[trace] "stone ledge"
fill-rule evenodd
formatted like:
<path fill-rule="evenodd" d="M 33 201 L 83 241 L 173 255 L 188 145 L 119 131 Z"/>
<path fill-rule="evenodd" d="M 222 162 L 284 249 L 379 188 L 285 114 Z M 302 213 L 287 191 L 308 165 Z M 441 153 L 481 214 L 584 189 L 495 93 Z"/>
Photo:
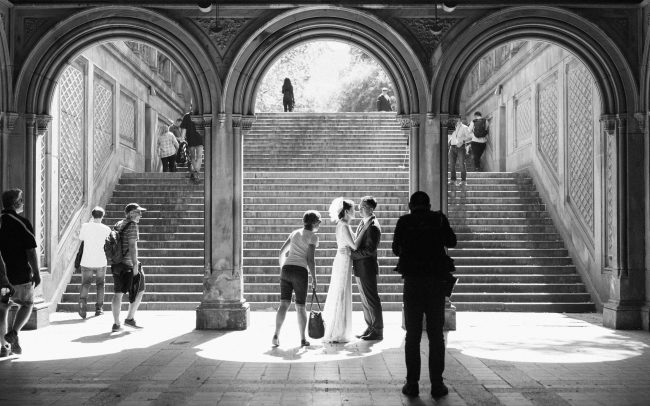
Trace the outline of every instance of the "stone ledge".
<path fill-rule="evenodd" d="M 248 303 L 244 301 L 239 301 L 235 302 L 227 302 L 223 303 L 203 302 L 196 308 L 196 330 L 246 330 L 250 323 L 250 307 Z"/>
<path fill-rule="evenodd" d="M 49 319 L 50 308 L 50 303 L 42 302 L 34 304 L 32 312 L 29 319 L 23 328 L 23 330 L 33 330 L 45 327 L 50 324 Z M 8 324 L 10 330 L 16 314 L 18 310 L 19 306 L 14 305 L 9 309 L 8 320 Z"/>

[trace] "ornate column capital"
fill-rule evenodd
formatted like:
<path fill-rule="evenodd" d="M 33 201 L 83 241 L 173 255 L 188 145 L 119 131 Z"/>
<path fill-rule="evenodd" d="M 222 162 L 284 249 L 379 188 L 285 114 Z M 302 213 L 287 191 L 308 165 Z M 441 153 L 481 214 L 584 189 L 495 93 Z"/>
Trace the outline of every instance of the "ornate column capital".
<path fill-rule="evenodd" d="M 9 132 L 13 132 L 15 128 L 16 123 L 19 117 L 19 114 L 11 112 L 9 112 L 4 114 L 4 115 L 6 122 L 7 128 Z"/>
<path fill-rule="evenodd" d="M 231 117 L 232 125 L 233 129 L 238 128 L 236 129 L 240 129 L 242 125 L 242 115 L 240 114 L 233 114 Z"/>
<path fill-rule="evenodd" d="M 52 120 L 52 116 L 46 115 L 36 115 L 36 135 L 40 137 L 44 135 L 47 131 Z"/>
<path fill-rule="evenodd" d="M 419 128 L 420 126 L 420 114 L 411 114 L 410 116 L 411 124 L 411 128 Z"/>
<path fill-rule="evenodd" d="M 432 123 L 436 116 L 434 113 L 426 113 L 426 119 L 428 123 Z"/>
<path fill-rule="evenodd" d="M 617 129 L 618 129 L 625 125 L 626 121 L 625 117 L 617 114 L 606 114 L 601 116 L 600 121 L 603 127 L 603 130 L 609 135 L 616 135 Z"/>
<path fill-rule="evenodd" d="M 449 128 L 451 126 L 449 125 L 454 125 L 457 120 L 461 119 L 461 115 L 446 114 L 442 114 L 439 116 L 440 118 L 441 125 Z"/>
<path fill-rule="evenodd" d="M 405 131 L 409 131 L 412 125 L 412 123 L 411 116 L 407 115 L 397 115 L 396 118 L 397 120 L 400 124 L 402 130 Z"/>
<path fill-rule="evenodd" d="M 646 124 L 646 122 L 648 115 L 647 113 L 639 112 L 633 114 L 633 116 L 640 132 L 643 133 L 645 132 Z"/>
<path fill-rule="evenodd" d="M 212 114 L 205 114 L 201 117 L 203 117 L 203 122 L 205 127 L 210 127 L 212 126 L 213 116 Z"/>
<path fill-rule="evenodd" d="M 256 119 L 256 116 L 252 115 L 247 115 L 242 117 L 242 129 L 245 133 L 251 130 L 253 123 Z"/>

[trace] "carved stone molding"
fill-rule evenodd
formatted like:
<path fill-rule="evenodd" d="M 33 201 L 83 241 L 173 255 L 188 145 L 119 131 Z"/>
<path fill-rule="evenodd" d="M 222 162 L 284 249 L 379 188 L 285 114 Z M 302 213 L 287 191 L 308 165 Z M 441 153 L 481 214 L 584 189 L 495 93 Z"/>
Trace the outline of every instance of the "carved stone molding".
<path fill-rule="evenodd" d="M 602 115 L 600 119 L 601 123 L 602 123 L 603 129 L 607 135 L 616 135 L 617 128 L 624 122 L 624 118 L 618 115 Z"/>
<path fill-rule="evenodd" d="M 217 119 L 219 126 L 219 127 L 223 127 L 226 121 L 226 114 L 224 113 L 220 113 L 218 114 L 217 115 Z"/>
<path fill-rule="evenodd" d="M 199 115 L 191 115 L 191 120 L 195 125 L 198 132 L 204 131 L 205 127 L 205 121 L 203 116 Z"/>
<path fill-rule="evenodd" d="M 436 116 L 434 113 L 427 113 L 426 115 L 426 119 L 429 124 L 433 123 L 434 120 Z"/>
<path fill-rule="evenodd" d="M 411 127 L 414 128 L 419 128 L 420 126 L 420 115 L 418 114 L 412 114 L 410 117 L 411 123 Z"/>
<path fill-rule="evenodd" d="M 431 31 L 435 22 L 435 18 L 401 18 L 400 20 L 414 36 L 420 44 L 426 53 L 427 59 L 428 61 L 430 59 L 434 51 L 445 35 L 450 29 L 461 20 L 458 18 L 439 18 L 438 22 L 442 29 L 441 35 L 434 35 Z"/>
<path fill-rule="evenodd" d="M 228 49 L 229 45 L 234 41 L 239 33 L 249 20 L 246 18 L 235 18 L 219 19 L 219 24 L 222 31 L 216 32 L 211 30 L 215 23 L 215 18 L 198 17 L 193 19 L 193 20 L 208 36 L 212 41 L 221 55 L 223 56 Z"/>
<path fill-rule="evenodd" d="M 245 133 L 251 130 L 253 123 L 256 119 L 256 117 L 251 115 L 247 115 L 242 117 L 242 129 Z"/>
<path fill-rule="evenodd" d="M 212 114 L 207 114 L 203 115 L 203 122 L 205 127 L 212 127 L 212 124 L 213 118 Z"/>
<path fill-rule="evenodd" d="M 37 115 L 36 118 L 36 135 L 40 137 L 44 135 L 47 131 L 50 124 L 52 120 L 52 116 L 46 115 Z"/>
<path fill-rule="evenodd" d="M 23 19 L 23 44 L 27 44 L 34 38 L 36 34 L 46 26 L 51 25 L 47 22 L 51 19 L 47 18 L 27 17 Z"/>
<path fill-rule="evenodd" d="M 634 113 L 634 118 L 640 132 L 645 132 L 647 115 L 641 112 L 636 112 L 638 113 Z"/>
<path fill-rule="evenodd" d="M 440 115 L 440 118 L 441 126 L 447 127 L 449 130 L 450 126 L 455 126 L 455 123 L 462 117 L 459 115 Z"/>
<path fill-rule="evenodd" d="M 231 120 L 233 129 L 237 128 L 241 128 L 242 124 L 242 116 L 238 114 L 233 114 Z"/>
<path fill-rule="evenodd" d="M 16 123 L 19 117 L 19 114 L 15 113 L 5 113 L 5 116 L 7 128 L 9 132 L 13 132 L 15 128 Z"/>
<path fill-rule="evenodd" d="M 399 115 L 397 116 L 396 117 L 397 121 L 399 122 L 402 130 L 405 131 L 409 131 L 412 125 L 412 121 L 411 116 L 405 115 Z"/>

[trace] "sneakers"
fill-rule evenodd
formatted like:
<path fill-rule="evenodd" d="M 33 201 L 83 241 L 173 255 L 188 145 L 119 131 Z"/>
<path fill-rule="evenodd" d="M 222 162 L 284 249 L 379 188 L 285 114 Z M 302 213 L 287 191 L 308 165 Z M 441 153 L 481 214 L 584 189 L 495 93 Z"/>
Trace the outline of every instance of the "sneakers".
<path fill-rule="evenodd" d="M 120 324 L 113 324 L 112 327 L 112 332 L 118 332 L 122 330 L 122 328 Z"/>
<path fill-rule="evenodd" d="M 8 356 L 12 355 L 11 345 L 10 344 L 7 344 L 0 346 L 0 358 L 8 357 Z"/>
<path fill-rule="evenodd" d="M 405 383 L 402 389 L 402 393 L 407 396 L 411 397 L 415 397 L 419 396 L 419 385 L 416 381 L 411 383 L 407 382 L 408 383 Z"/>
<path fill-rule="evenodd" d="M 103 309 L 96 309 L 95 314 L 95 316 L 100 316 L 104 314 L 104 313 Z"/>
<path fill-rule="evenodd" d="M 454 182 L 455 186 L 460 186 L 462 183 L 462 181 L 458 181 L 458 180 Z"/>
<path fill-rule="evenodd" d="M 142 327 L 137 325 L 135 319 L 131 318 L 133 319 L 126 319 L 124 320 L 124 324 L 129 326 L 133 328 L 142 328 Z"/>
<path fill-rule="evenodd" d="M 447 387 L 443 382 L 436 384 L 432 384 L 431 391 L 431 396 L 435 399 L 437 399 L 445 396 L 448 395 L 449 391 Z"/>
<path fill-rule="evenodd" d="M 466 180 L 462 180 L 459 182 L 459 186 L 465 186 L 467 184 Z"/>
<path fill-rule="evenodd" d="M 11 330 L 10 332 L 5 335 L 5 340 L 11 345 L 10 349 L 12 353 L 17 354 L 21 354 L 22 352 L 21 346 L 19 344 L 19 340 L 17 334 L 15 330 Z"/>
<path fill-rule="evenodd" d="M 86 305 L 87 303 L 85 299 L 80 299 L 79 303 L 78 304 L 78 313 L 82 319 L 86 319 L 87 315 Z"/>

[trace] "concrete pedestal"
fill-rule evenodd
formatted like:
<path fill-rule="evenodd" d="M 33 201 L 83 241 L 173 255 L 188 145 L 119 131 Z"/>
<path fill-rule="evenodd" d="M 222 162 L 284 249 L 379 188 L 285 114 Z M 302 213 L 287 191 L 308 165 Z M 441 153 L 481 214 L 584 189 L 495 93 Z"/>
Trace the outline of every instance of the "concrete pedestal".
<path fill-rule="evenodd" d="M 218 330 L 245 330 L 250 323 L 250 311 L 249 304 L 244 301 L 236 301 L 238 302 L 215 303 L 204 302 L 199 305 L 196 310 L 196 328 L 199 330 L 213 329 Z"/>
<path fill-rule="evenodd" d="M 642 328 L 642 313 L 640 305 L 624 304 L 612 302 L 607 302 L 603 308 L 603 325 L 608 328 L 624 330 L 637 330 Z"/>
<path fill-rule="evenodd" d="M 40 302 L 34 305 L 32 312 L 28 321 L 23 328 L 23 330 L 33 330 L 45 327 L 49 325 L 49 303 Z M 8 318 L 8 327 L 10 331 L 16 315 L 19 308 L 18 306 L 12 306 L 9 311 Z"/>

